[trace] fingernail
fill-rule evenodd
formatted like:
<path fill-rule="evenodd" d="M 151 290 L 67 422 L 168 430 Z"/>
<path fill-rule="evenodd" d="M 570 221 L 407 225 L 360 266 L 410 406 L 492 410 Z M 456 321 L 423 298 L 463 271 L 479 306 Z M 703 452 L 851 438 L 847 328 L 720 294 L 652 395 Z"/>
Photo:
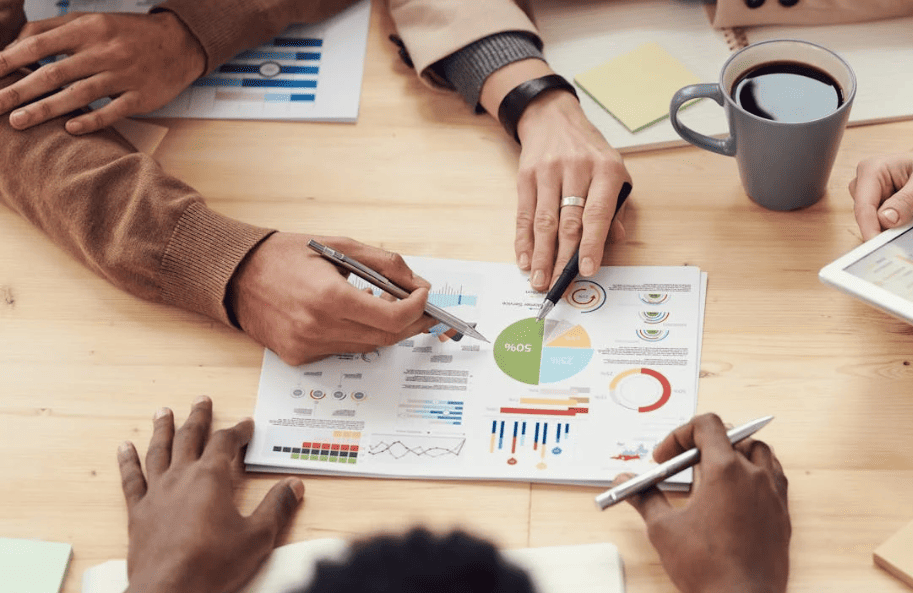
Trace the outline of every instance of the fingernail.
<path fill-rule="evenodd" d="M 158 420 L 167 416 L 171 413 L 170 409 L 166 407 L 161 407 L 154 415 L 154 420 Z"/>
<path fill-rule="evenodd" d="M 544 279 L 544 274 L 542 270 L 536 270 L 533 274 L 531 281 L 532 286 L 538 286 L 542 284 Z"/>
<path fill-rule="evenodd" d="M 132 447 L 130 441 L 123 441 L 118 447 L 117 453 L 119 458 L 123 458 L 129 455 Z"/>
<path fill-rule="evenodd" d="M 200 395 L 193 401 L 193 405 L 199 405 L 211 401 L 209 397 L 205 395 Z"/>
<path fill-rule="evenodd" d="M 82 122 L 76 121 L 69 121 L 66 125 L 67 130 L 72 134 L 78 134 L 82 131 L 84 127 Z"/>
<path fill-rule="evenodd" d="M 899 215 L 896 210 L 890 208 L 885 210 L 881 213 L 883 217 L 893 224 L 897 223 L 899 219 Z"/>
<path fill-rule="evenodd" d="M 288 481 L 287 485 L 292 491 L 299 502 L 303 499 L 305 487 L 303 481 L 299 479 L 293 478 Z"/>
<path fill-rule="evenodd" d="M 10 117 L 10 123 L 14 126 L 21 126 L 27 124 L 28 120 L 28 115 L 26 111 L 23 110 L 19 110 L 12 113 Z"/>
<path fill-rule="evenodd" d="M 580 270 L 581 274 L 585 276 L 589 276 L 595 273 L 595 266 L 592 258 L 586 257 L 580 262 Z"/>
<path fill-rule="evenodd" d="M 520 269 L 525 270 L 529 268 L 530 263 L 530 259 L 528 253 L 521 253 L 518 259 L 518 265 Z"/>

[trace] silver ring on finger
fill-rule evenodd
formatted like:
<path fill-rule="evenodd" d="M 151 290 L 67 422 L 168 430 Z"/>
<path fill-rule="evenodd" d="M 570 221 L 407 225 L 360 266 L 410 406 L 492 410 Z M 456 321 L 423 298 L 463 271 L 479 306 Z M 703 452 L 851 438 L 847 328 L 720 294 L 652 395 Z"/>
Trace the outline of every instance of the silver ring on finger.
<path fill-rule="evenodd" d="M 559 211 L 567 206 L 585 207 L 586 198 L 577 196 L 569 196 L 561 199 Z"/>

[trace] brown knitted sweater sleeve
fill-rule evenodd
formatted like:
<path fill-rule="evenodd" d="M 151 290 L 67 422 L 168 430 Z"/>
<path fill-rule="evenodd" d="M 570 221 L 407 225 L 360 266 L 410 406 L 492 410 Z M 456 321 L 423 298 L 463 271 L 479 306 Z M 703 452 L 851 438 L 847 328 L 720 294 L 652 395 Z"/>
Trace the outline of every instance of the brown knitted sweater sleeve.
<path fill-rule="evenodd" d="M 120 135 L 110 129 L 77 138 L 65 132 L 63 116 L 22 132 L 11 129 L 7 117 L 0 117 L 0 201 L 23 216 L 79 261 L 124 290 L 150 300 L 171 304 L 229 323 L 224 301 L 228 280 L 245 255 L 272 231 L 232 220 L 207 208 L 197 191 L 165 173 L 152 158 L 133 149 Z M 19 74 L 0 79 L 0 88 L 8 85 L 23 75 Z"/>

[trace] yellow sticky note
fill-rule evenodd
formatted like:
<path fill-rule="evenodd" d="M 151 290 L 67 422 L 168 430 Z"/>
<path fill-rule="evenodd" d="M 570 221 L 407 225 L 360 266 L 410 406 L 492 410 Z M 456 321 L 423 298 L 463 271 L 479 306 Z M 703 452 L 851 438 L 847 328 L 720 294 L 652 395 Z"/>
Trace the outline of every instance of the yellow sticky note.
<path fill-rule="evenodd" d="M 577 75 L 574 80 L 581 88 L 633 133 L 668 117 L 670 101 L 675 92 L 684 86 L 701 82 L 695 75 L 657 43 L 650 43 Z"/>

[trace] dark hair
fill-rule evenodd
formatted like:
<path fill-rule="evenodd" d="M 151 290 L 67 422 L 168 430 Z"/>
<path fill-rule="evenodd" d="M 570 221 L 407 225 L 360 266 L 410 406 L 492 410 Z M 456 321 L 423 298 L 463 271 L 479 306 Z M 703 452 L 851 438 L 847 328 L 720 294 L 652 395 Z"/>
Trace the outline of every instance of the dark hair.
<path fill-rule="evenodd" d="M 459 531 L 437 536 L 423 528 L 416 528 L 403 535 L 381 535 L 353 545 L 347 557 L 340 561 L 319 563 L 312 582 L 298 593 L 534 593 L 534 588 L 525 572 L 505 561 L 491 543 Z"/>

